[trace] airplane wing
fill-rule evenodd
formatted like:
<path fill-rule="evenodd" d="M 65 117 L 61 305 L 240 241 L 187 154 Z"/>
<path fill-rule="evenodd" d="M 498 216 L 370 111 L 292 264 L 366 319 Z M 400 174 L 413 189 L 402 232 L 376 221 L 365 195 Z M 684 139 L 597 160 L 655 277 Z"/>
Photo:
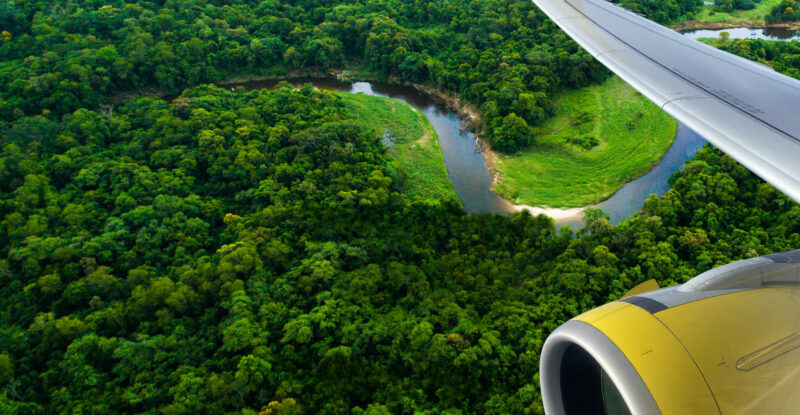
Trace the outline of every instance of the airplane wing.
<path fill-rule="evenodd" d="M 776 72 L 768 67 L 705 45 L 603 0 L 533 0 L 555 23 L 593 56 L 665 111 L 796 201 L 800 202 L 800 82 Z"/>

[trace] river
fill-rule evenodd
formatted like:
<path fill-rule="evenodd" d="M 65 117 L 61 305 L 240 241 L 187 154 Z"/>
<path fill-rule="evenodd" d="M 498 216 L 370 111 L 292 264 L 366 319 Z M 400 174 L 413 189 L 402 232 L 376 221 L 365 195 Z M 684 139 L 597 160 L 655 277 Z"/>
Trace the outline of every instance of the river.
<path fill-rule="evenodd" d="M 309 79 L 299 78 L 290 81 L 297 86 L 310 82 L 317 88 L 339 92 L 362 93 L 396 99 L 413 106 L 424 114 L 437 132 L 450 179 L 468 214 L 490 212 L 509 213 L 514 211 L 514 205 L 490 191 L 492 180 L 483 155 L 473 133 L 461 129 L 461 119 L 458 114 L 435 102 L 428 96 L 410 87 L 401 87 L 378 82 L 366 82 L 344 83 L 329 79 Z M 652 193 L 661 195 L 670 188 L 667 182 L 671 174 L 681 169 L 686 160 L 691 158 L 705 143 L 704 139 L 680 123 L 675 141 L 662 160 L 648 173 L 626 184 L 610 198 L 594 206 L 606 211 L 614 224 L 631 215 L 643 205 L 645 199 Z M 240 87 L 247 91 L 275 87 L 279 80 L 245 82 L 225 87 Z M 569 225 L 574 229 L 582 227 L 582 218 L 576 217 L 571 219 L 558 221 L 559 226 Z"/>
<path fill-rule="evenodd" d="M 681 33 L 693 39 L 704 38 L 715 38 L 719 37 L 721 32 L 727 32 L 730 39 L 758 39 L 782 41 L 790 41 L 800 39 L 800 31 L 794 29 L 778 28 L 747 28 L 741 27 L 739 28 L 715 29 L 711 30 L 705 29 L 682 31 Z"/>

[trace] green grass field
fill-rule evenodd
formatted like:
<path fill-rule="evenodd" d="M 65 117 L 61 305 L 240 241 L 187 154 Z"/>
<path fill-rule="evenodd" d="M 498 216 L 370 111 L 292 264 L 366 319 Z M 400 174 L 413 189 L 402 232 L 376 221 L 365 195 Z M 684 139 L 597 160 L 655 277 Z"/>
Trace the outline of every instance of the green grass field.
<path fill-rule="evenodd" d="M 407 193 L 428 200 L 450 199 L 460 201 L 450 180 L 439 143 L 437 134 L 426 117 L 414 108 L 397 100 L 361 94 L 337 93 L 343 99 L 350 114 L 350 118 L 371 128 L 380 134 L 386 133 L 390 136 L 392 143 L 388 149 L 394 165 L 407 176 Z"/>
<path fill-rule="evenodd" d="M 533 146 L 515 155 L 498 157 L 495 168 L 502 174 L 502 179 L 496 183 L 494 191 L 517 204 L 554 207 L 579 207 L 599 202 L 609 197 L 627 182 L 646 173 L 660 160 L 671 145 L 677 132 L 677 122 L 615 75 L 603 84 L 566 92 L 556 102 L 557 114 L 535 130 L 536 142 Z M 586 142 L 586 137 L 594 137 L 599 144 L 588 149 L 574 143 Z"/>
<path fill-rule="evenodd" d="M 782 0 L 761 0 L 754 9 L 748 10 L 735 10 L 730 13 L 720 12 L 716 12 L 713 5 L 704 5 L 701 11 L 689 17 L 683 22 L 678 22 L 678 27 L 682 23 L 686 24 L 694 22 L 709 23 L 723 23 L 733 25 L 739 25 L 750 27 L 763 26 L 765 23 L 764 19 L 773 7 L 779 4 Z"/>

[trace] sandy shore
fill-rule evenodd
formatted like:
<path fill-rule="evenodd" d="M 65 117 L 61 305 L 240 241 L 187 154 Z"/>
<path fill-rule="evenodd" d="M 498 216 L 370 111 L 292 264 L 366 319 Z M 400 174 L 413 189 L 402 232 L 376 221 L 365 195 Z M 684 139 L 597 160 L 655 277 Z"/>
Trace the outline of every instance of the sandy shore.
<path fill-rule="evenodd" d="M 524 205 L 513 205 L 515 210 L 518 211 L 527 210 L 534 216 L 541 214 L 548 216 L 558 221 L 573 219 L 579 219 L 583 217 L 584 213 L 584 208 L 573 208 L 569 209 L 551 208 L 536 207 Z"/>

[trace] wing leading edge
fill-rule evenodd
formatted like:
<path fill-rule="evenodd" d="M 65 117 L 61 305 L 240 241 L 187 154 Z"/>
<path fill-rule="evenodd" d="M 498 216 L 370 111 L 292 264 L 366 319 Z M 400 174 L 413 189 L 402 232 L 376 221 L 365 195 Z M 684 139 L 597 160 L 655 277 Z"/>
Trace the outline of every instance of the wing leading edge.
<path fill-rule="evenodd" d="M 669 114 L 684 123 L 713 144 L 796 201 L 800 202 L 800 82 L 776 72 L 765 66 L 722 51 L 698 42 L 603 0 L 533 0 L 555 23 L 593 56 Z"/>

